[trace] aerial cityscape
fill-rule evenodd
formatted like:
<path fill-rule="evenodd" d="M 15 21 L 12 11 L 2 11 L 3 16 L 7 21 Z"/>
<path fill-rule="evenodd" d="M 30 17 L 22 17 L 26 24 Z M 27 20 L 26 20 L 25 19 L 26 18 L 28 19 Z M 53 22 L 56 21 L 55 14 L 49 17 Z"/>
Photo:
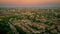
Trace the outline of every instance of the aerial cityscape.
<path fill-rule="evenodd" d="M 60 0 L 0 0 L 0 34 L 60 34 Z"/>

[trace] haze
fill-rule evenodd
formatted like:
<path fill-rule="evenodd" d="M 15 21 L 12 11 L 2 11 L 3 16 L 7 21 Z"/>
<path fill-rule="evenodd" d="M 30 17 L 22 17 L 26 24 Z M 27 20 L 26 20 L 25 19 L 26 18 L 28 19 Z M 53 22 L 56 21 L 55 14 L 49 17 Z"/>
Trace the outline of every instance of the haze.
<path fill-rule="evenodd" d="M 60 4 L 60 0 L 0 0 L 0 4 Z"/>

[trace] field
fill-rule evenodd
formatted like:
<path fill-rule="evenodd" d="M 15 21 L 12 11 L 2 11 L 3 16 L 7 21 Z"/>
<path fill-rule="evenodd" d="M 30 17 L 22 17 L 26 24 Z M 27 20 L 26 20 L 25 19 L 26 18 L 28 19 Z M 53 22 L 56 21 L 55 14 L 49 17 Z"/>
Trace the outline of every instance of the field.
<path fill-rule="evenodd" d="M 0 8 L 0 33 L 3 34 L 60 34 L 60 9 L 58 8 Z"/>

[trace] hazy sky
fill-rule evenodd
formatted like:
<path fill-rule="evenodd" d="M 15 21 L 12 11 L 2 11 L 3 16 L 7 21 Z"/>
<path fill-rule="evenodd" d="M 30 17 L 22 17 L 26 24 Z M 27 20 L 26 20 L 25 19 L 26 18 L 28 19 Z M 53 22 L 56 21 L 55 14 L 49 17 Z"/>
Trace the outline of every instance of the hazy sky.
<path fill-rule="evenodd" d="M 60 0 L 0 0 L 0 4 L 60 4 Z"/>
<path fill-rule="evenodd" d="M 0 5 L 3 5 L 1 4 L 6 5 L 11 5 L 9 4 L 14 5 L 22 5 L 20 4 L 25 5 L 40 5 L 51 4 L 60 4 L 60 0 L 0 0 Z"/>

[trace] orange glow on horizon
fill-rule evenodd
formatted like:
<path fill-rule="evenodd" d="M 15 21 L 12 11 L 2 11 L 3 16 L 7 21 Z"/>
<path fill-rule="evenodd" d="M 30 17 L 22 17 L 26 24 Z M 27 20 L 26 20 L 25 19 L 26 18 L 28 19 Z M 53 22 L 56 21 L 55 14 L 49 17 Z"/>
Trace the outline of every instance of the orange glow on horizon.
<path fill-rule="evenodd" d="M 0 4 L 57 4 L 55 3 L 60 4 L 60 0 L 0 0 Z"/>

